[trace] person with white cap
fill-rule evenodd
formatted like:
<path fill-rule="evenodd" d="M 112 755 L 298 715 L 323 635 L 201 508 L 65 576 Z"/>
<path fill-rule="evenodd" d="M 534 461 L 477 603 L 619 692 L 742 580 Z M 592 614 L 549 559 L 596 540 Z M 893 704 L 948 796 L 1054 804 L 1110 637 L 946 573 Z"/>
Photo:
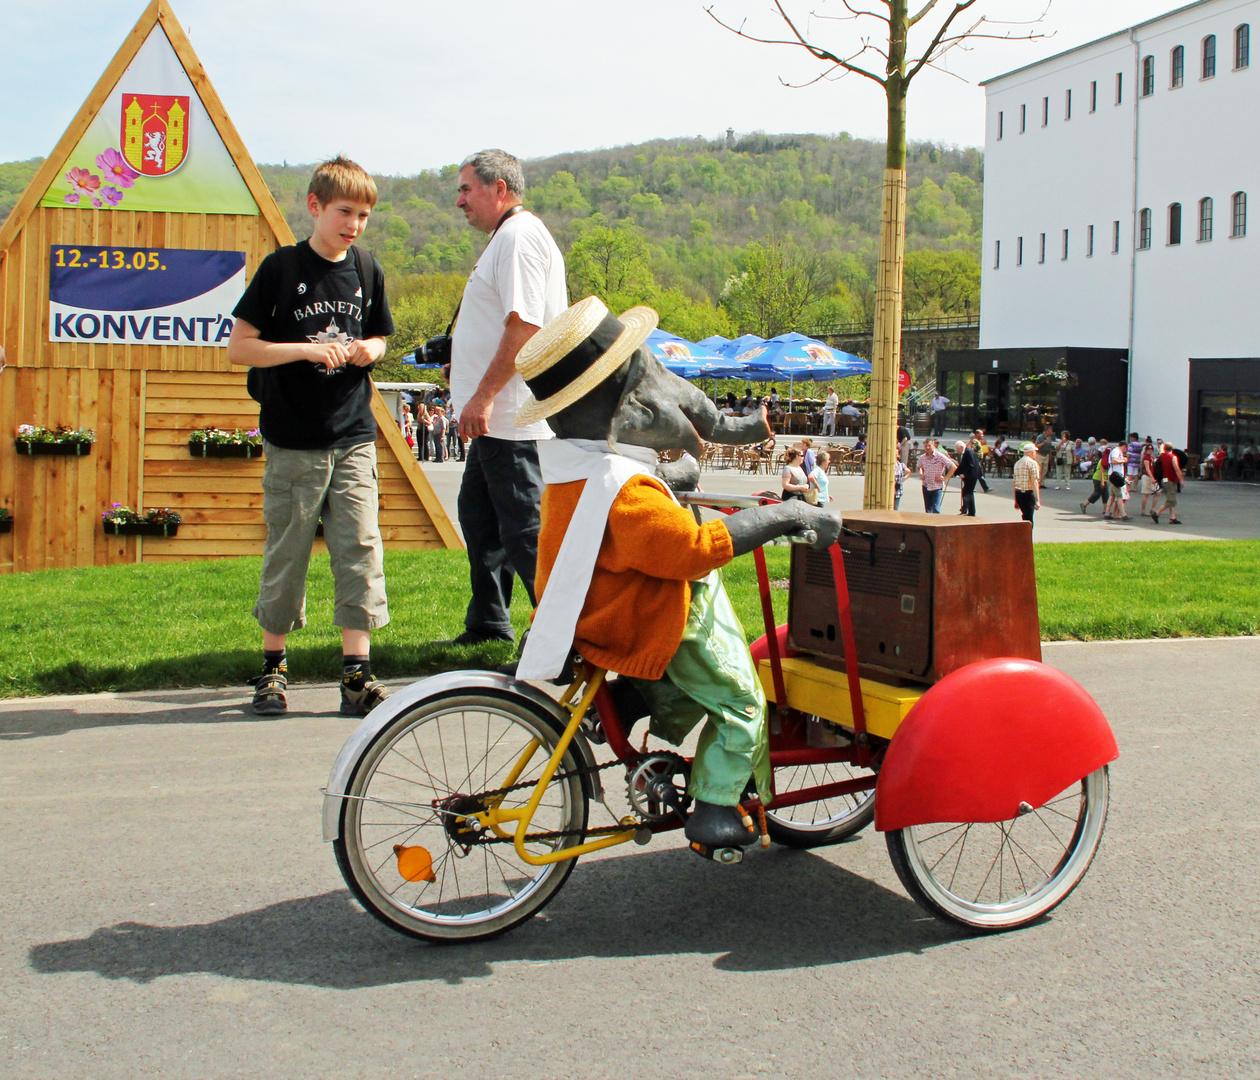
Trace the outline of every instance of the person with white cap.
<path fill-rule="evenodd" d="M 1040 472 L 1037 459 L 1037 446 L 1031 442 L 1025 442 L 1022 447 L 1023 456 L 1016 461 L 1013 469 L 1014 489 L 1014 503 L 1024 519 L 1032 525 L 1035 511 L 1041 508 L 1040 491 Z"/>

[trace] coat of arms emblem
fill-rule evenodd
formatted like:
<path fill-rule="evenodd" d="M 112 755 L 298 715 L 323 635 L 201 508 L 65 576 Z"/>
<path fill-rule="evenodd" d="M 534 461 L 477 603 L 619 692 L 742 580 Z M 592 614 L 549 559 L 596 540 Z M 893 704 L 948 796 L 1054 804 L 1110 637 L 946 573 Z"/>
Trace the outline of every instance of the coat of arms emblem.
<path fill-rule="evenodd" d="M 182 165 L 188 154 L 188 118 L 190 98 L 185 96 L 151 95 L 124 93 L 120 137 L 124 158 L 131 167 L 146 176 L 162 176 L 172 173 Z"/>

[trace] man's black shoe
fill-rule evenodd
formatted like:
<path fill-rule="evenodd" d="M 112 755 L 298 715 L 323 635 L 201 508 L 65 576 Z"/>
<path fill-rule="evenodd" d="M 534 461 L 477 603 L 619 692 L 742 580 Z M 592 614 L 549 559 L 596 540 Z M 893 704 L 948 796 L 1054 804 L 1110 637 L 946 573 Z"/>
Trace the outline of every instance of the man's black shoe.
<path fill-rule="evenodd" d="M 438 647 L 472 646 L 490 642 L 504 642 L 511 643 L 515 640 L 512 636 L 486 633 L 476 631 L 466 630 L 453 639 L 436 641 L 432 643 Z"/>

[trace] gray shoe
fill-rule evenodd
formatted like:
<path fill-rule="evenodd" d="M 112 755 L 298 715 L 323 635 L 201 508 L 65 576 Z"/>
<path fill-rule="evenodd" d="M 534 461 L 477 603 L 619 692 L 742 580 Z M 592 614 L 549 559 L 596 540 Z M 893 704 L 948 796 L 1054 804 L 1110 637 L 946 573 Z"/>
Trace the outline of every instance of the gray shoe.
<path fill-rule="evenodd" d="M 266 672 L 255 680 L 255 691 L 252 703 L 252 710 L 257 715 L 279 715 L 287 712 L 287 681 L 285 671 L 276 671 Z"/>
<path fill-rule="evenodd" d="M 349 688 L 344 682 L 341 686 L 341 699 L 339 711 L 341 715 L 348 716 L 362 717 L 366 715 L 389 696 L 382 684 L 375 679 L 367 679 L 360 689 Z"/>

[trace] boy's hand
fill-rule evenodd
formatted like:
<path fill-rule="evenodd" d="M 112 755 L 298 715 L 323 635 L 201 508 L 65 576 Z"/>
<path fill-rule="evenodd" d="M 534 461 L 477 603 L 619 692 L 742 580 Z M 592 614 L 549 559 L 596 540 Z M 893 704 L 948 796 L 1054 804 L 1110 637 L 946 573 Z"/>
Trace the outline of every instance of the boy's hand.
<path fill-rule="evenodd" d="M 377 358 L 370 349 L 368 343 L 363 340 L 356 339 L 347 346 L 348 363 L 355 366 L 364 367 L 371 365 Z"/>
<path fill-rule="evenodd" d="M 325 342 L 309 345 L 308 358 L 311 362 L 322 365 L 330 371 L 344 366 L 350 361 L 350 353 L 346 346 L 338 342 Z M 362 344 L 357 342 L 353 344 Z"/>

